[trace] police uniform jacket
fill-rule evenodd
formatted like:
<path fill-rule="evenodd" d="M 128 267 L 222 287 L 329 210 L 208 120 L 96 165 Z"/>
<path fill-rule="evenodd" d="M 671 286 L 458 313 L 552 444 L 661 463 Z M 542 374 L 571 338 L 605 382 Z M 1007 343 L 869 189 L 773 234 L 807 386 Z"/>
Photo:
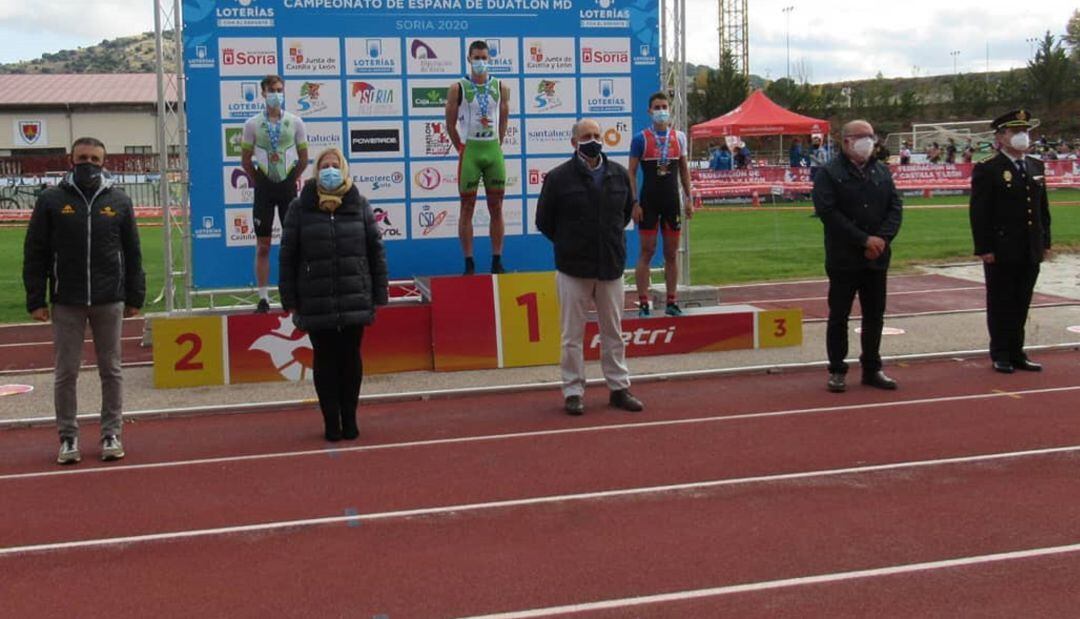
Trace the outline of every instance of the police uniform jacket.
<path fill-rule="evenodd" d="M 1024 157 L 1027 174 L 1021 175 L 1012 159 L 1002 152 L 995 157 L 975 165 L 973 171 L 969 213 L 976 255 L 994 254 L 996 263 L 1040 263 L 1051 244 L 1050 229 L 1050 217 L 1043 162 L 1031 157 Z"/>

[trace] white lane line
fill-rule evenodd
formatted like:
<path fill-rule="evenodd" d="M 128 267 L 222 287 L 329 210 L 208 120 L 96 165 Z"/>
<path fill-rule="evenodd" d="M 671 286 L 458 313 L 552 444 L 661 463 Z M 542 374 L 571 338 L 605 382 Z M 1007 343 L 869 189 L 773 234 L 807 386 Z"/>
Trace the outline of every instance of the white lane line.
<path fill-rule="evenodd" d="M 0 344 L 0 349 L 7 348 L 32 347 L 53 346 L 55 342 L 51 341 L 28 342 Z M 127 337 L 122 337 L 120 342 L 138 341 L 142 340 L 142 336 L 131 336 Z M 85 339 L 82 344 L 93 344 L 93 339 Z"/>
<path fill-rule="evenodd" d="M 773 287 L 779 287 L 810 284 L 826 284 L 830 281 L 827 279 L 808 279 L 804 280 L 782 280 L 744 284 L 735 284 L 719 286 L 719 290 L 730 290 L 748 288 Z M 893 281 L 899 279 L 924 278 L 942 277 L 953 279 L 946 276 L 935 274 L 914 274 L 910 275 L 889 275 L 889 281 Z"/>
<path fill-rule="evenodd" d="M 108 538 L 103 538 L 0 548 L 0 557 L 30 553 L 203 537 L 291 528 L 304 528 L 327 524 L 377 521 L 550 504 L 666 493 L 763 483 L 768 483 L 932 467 L 937 466 L 975 463 L 1080 452 L 1080 444 L 1060 447 L 886 464 L 714 480 L 665 485 L 547 496 L 384 512 L 280 521 L 206 529 L 200 529 Z"/>
<path fill-rule="evenodd" d="M 927 398 L 887 402 L 854 404 L 708 417 L 605 425 L 438 439 L 433 439 L 331 449 L 320 449 L 220 457 L 90 468 L 78 468 L 0 475 L 0 482 L 18 480 L 53 477 L 114 473 L 143 470 L 303 457 L 309 456 L 324 457 L 328 454 L 337 454 L 462 444 L 622 430 L 632 430 L 695 424 L 724 422 L 825 413 L 835 413 L 927 404 L 932 404 L 1068 392 L 1080 390 L 1080 385 L 1016 391 L 996 391 L 980 394 Z"/>
<path fill-rule="evenodd" d="M 827 296 L 814 296 L 812 297 L 780 298 L 776 299 L 768 298 L 752 300 L 726 301 L 720 305 L 733 304 L 748 304 L 750 305 L 762 303 L 788 303 L 795 302 L 827 300 Z M 920 290 L 890 292 L 887 294 L 891 297 L 907 295 L 917 295 L 930 294 L 940 292 L 953 292 L 977 290 L 985 290 L 984 286 L 974 286 L 970 287 L 963 287 Z"/>
<path fill-rule="evenodd" d="M 613 599 L 537 609 L 472 616 L 465 619 L 524 619 L 554 615 L 627 608 L 641 605 L 683 601 L 749 592 L 757 592 L 784 588 L 837 582 L 953 568 L 1016 560 L 1060 555 L 1080 552 L 1080 544 L 1065 545 L 1022 550 L 868 569 L 758 582 L 627 598 Z"/>

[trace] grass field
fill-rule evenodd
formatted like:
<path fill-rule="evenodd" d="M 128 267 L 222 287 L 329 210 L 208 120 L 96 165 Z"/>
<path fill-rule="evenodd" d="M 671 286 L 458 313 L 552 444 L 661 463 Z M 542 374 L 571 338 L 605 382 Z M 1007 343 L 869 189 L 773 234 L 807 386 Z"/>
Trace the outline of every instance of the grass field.
<path fill-rule="evenodd" d="M 691 225 L 692 282 L 696 284 L 722 284 L 779 279 L 824 277 L 823 225 L 806 210 L 761 207 L 701 211 L 695 217 Z M 894 245 L 894 270 L 916 264 L 972 259 L 967 208 L 911 208 L 905 212 L 902 230 Z M 0 322 L 20 322 L 28 319 L 25 309 L 25 294 L 21 277 L 23 240 L 26 232 L 23 227 L 0 227 Z M 161 292 L 163 279 L 163 230 L 159 227 L 140 228 L 147 279 L 148 304 Z M 1052 208 L 1054 249 L 1080 249 L 1080 206 L 1057 205 Z M 1080 192 L 1054 192 L 1052 202 L 1080 202 Z M 933 204 L 942 204 L 948 199 L 955 203 L 966 204 L 966 196 L 931 198 Z M 162 310 L 161 304 L 150 304 L 146 311 Z M 918 206 L 916 199 L 905 201 L 908 206 Z"/>

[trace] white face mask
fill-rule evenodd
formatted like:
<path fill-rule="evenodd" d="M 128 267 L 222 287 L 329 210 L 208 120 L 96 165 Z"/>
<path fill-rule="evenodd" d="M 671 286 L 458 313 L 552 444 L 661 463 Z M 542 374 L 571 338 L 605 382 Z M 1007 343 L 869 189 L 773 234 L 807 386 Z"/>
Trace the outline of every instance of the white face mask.
<path fill-rule="evenodd" d="M 1028 132 L 1020 132 L 1012 135 L 1009 142 L 1010 146 L 1016 150 L 1023 152 L 1028 150 L 1030 146 L 1030 140 Z"/>
<path fill-rule="evenodd" d="M 855 141 L 852 145 L 852 151 L 858 156 L 863 159 L 868 159 L 873 152 L 874 146 L 874 139 L 866 136 Z"/>

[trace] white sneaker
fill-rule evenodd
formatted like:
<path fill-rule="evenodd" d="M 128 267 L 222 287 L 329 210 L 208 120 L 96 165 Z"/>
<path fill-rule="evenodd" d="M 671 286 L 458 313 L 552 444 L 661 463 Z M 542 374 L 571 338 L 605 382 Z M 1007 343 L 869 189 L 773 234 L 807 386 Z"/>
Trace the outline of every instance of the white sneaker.
<path fill-rule="evenodd" d="M 74 464 L 81 461 L 81 455 L 78 443 L 78 438 L 62 439 L 57 459 L 57 463 L 63 465 Z"/>
<path fill-rule="evenodd" d="M 118 460 L 124 457 L 125 453 L 119 437 L 112 435 L 104 437 L 102 440 L 101 461 L 111 461 Z"/>

